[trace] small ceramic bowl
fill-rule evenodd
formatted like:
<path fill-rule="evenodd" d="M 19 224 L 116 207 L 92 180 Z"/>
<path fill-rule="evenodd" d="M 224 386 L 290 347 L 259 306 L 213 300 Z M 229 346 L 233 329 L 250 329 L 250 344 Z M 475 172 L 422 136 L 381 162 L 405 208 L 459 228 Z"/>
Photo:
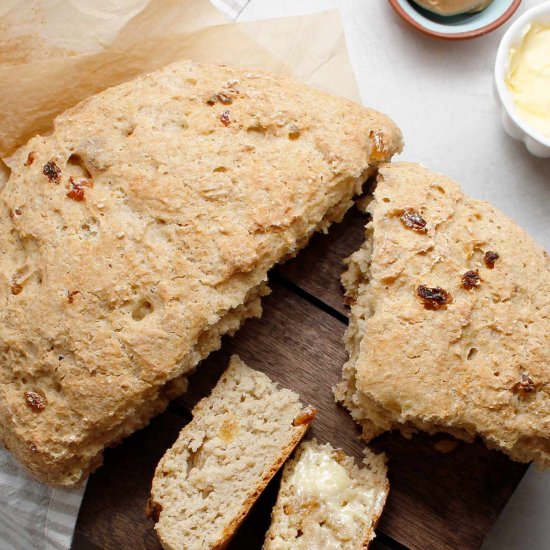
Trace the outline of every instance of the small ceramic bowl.
<path fill-rule="evenodd" d="M 429 36 L 446 40 L 466 40 L 484 35 L 498 28 L 510 18 L 520 5 L 521 0 L 495 0 L 486 8 L 478 13 L 465 14 L 445 17 L 434 14 L 420 7 L 412 0 L 389 0 L 390 4 L 400 17 L 416 29 Z"/>
<path fill-rule="evenodd" d="M 511 92 L 508 90 L 505 80 L 509 62 L 509 54 L 510 48 L 517 44 L 521 39 L 523 31 L 530 22 L 538 21 L 550 23 L 550 2 L 545 2 L 528 10 L 511 25 L 504 35 L 500 43 L 496 58 L 494 74 L 495 95 L 502 108 L 502 120 L 505 130 L 511 137 L 523 141 L 528 149 L 533 155 L 546 158 L 550 157 L 550 137 L 545 136 L 521 117 L 516 110 Z"/>

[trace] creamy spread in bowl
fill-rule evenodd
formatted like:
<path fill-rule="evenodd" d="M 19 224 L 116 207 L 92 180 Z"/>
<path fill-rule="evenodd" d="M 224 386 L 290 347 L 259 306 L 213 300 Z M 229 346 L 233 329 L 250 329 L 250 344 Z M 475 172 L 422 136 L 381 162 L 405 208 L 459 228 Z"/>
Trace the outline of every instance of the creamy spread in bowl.
<path fill-rule="evenodd" d="M 550 1 L 546 1 L 527 10 L 510 26 L 502 38 L 496 56 L 494 76 L 495 97 L 501 108 L 501 120 L 506 133 L 513 138 L 523 141 L 529 152 L 538 157 L 550 158 L 550 70 Z"/>
<path fill-rule="evenodd" d="M 545 136 L 550 137 L 550 23 L 532 22 L 524 30 L 521 42 L 510 49 L 509 65 L 505 78 L 506 84 L 512 95 L 517 112 L 521 117 Z"/>

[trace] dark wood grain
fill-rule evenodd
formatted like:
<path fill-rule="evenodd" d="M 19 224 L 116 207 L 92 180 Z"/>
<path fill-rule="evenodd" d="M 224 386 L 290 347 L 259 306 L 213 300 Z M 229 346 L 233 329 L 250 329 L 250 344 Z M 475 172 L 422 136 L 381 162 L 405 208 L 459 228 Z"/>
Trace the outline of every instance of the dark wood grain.
<path fill-rule="evenodd" d="M 72 550 L 100 550 L 100 547 L 93 543 L 89 541 L 86 535 L 79 531 L 76 531 L 73 538 L 72 545 Z"/>
<path fill-rule="evenodd" d="M 208 394 L 226 366 L 230 353 L 237 353 L 251 366 L 267 373 L 271 378 L 300 393 L 303 401 L 314 405 L 320 410 L 309 435 L 331 443 L 360 459 L 363 445 L 358 438 L 358 430 L 348 414 L 334 403 L 331 388 L 338 381 L 345 356 L 342 340 L 345 323 L 317 307 L 279 283 L 273 282 L 273 295 L 265 298 L 263 319 L 248 321 L 233 339 L 226 339 L 221 351 L 211 355 L 191 378 L 189 392 L 173 404 L 170 411 L 160 416 L 147 428 L 131 437 L 118 447 L 107 451 L 103 468 L 91 476 L 77 526 L 79 536 L 101 548 L 159 548 L 151 524 L 145 517 L 143 511 L 155 465 L 162 454 L 172 444 L 185 420 L 173 412 L 185 415 L 199 399 Z M 435 451 L 433 445 L 437 439 L 422 435 L 408 441 L 395 434 L 387 434 L 373 442 L 374 449 L 387 453 L 392 490 L 378 530 L 387 537 L 377 543 L 380 550 L 393 540 L 411 549 L 473 549 L 479 546 L 524 472 L 525 467 L 511 462 L 500 453 L 487 451 L 480 443 L 470 444 L 461 443 L 451 453 L 444 455 Z M 231 544 L 232 549 L 259 549 L 269 522 L 270 511 L 276 495 L 277 483 L 274 479 Z"/>
<path fill-rule="evenodd" d="M 346 215 L 342 222 L 331 227 L 329 234 L 316 234 L 305 249 L 295 258 L 276 268 L 276 273 L 282 276 L 304 291 L 325 303 L 333 309 L 347 316 L 349 312 L 344 303 L 340 277 L 345 267 L 343 261 L 360 247 L 364 239 L 364 227 L 368 219 L 367 215 L 360 212 L 354 206 Z"/>
<path fill-rule="evenodd" d="M 448 454 L 443 454 L 435 450 L 434 443 L 441 439 L 452 439 L 446 436 L 430 437 L 424 434 L 417 434 L 410 442 L 395 434 L 385 434 L 373 442 L 372 448 L 386 452 L 388 459 L 391 493 L 379 527 L 383 531 L 410 548 L 427 550 L 475 548 L 479 547 L 526 470 L 526 466 L 511 461 L 501 453 L 487 450 L 479 440 L 472 444 L 460 442 L 455 450 Z"/>

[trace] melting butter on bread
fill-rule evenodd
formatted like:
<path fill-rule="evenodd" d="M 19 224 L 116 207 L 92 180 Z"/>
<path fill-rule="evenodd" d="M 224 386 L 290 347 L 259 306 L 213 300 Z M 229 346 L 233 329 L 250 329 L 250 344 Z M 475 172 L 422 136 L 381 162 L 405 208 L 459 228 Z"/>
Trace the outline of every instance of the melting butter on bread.
<path fill-rule="evenodd" d="M 375 454 L 365 448 L 363 464 L 359 466 L 341 450 L 332 448 L 329 444 L 320 444 L 313 440 L 300 444 L 294 456 L 284 467 L 282 480 L 277 501 L 272 513 L 272 523 L 265 540 L 264 550 L 308 550 L 312 549 L 335 550 L 356 550 L 366 548 L 375 535 L 374 529 L 383 509 L 389 489 L 384 456 Z"/>

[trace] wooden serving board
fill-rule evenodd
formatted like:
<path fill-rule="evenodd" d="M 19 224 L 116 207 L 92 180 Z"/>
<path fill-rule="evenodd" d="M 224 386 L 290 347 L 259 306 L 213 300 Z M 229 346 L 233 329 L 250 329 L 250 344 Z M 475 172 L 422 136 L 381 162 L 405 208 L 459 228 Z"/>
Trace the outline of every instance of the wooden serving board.
<path fill-rule="evenodd" d="M 348 313 L 344 305 L 339 281 L 343 259 L 360 246 L 366 217 L 353 208 L 341 224 L 333 226 L 328 236 L 318 234 L 300 255 L 271 274 L 272 294 L 265 299 L 262 319 L 248 321 L 234 338 L 226 338 L 222 348 L 202 363 L 191 378 L 189 392 L 169 406 L 169 410 L 155 419 L 148 427 L 130 437 L 118 447 L 105 451 L 105 465 L 90 477 L 77 523 L 73 549 L 159 549 L 152 522 L 145 517 L 144 511 L 154 470 L 159 459 L 175 440 L 180 430 L 191 418 L 190 410 L 199 399 L 208 394 L 227 365 L 229 355 L 236 352 L 251 366 L 265 372 L 273 379 L 298 392 L 303 402 L 315 405 L 319 413 L 308 435 L 323 442 L 327 441 L 360 459 L 364 445 L 358 438 L 359 430 L 346 412 L 333 401 L 332 388 L 338 380 L 346 355 L 342 341 Z M 379 549 L 465 550 L 478 548 L 526 470 L 526 465 L 511 462 L 501 453 L 487 450 L 480 442 L 469 444 L 461 442 L 447 454 L 438 453 L 433 444 L 449 437 L 418 435 L 409 441 L 397 434 L 385 434 L 372 442 L 372 448 L 387 453 L 391 491 L 377 531 L 378 537 L 370 548 Z M 260 550 L 280 480 L 276 475 L 229 546 L 234 550 Z"/>

